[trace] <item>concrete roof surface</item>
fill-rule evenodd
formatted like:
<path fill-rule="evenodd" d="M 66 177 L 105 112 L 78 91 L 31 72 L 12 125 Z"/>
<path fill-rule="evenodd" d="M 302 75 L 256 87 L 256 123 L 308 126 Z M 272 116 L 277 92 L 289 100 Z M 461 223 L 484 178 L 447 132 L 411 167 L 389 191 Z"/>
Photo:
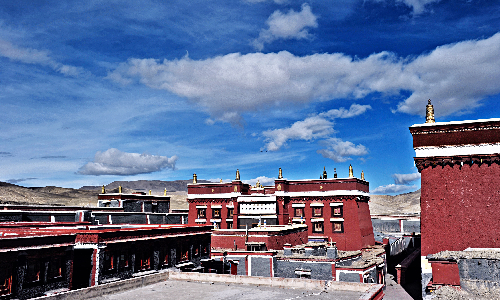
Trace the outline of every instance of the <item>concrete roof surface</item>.
<path fill-rule="evenodd" d="M 204 282 L 181 281 L 175 280 L 168 280 L 163 282 L 158 283 L 144 287 L 116 294 L 103 296 L 95 299 L 122 300 L 129 300 L 146 299 L 150 300 L 163 299 L 217 300 L 232 300 L 236 299 L 255 300 L 265 300 L 306 299 L 310 300 L 315 299 L 328 299 L 347 300 L 358 299 L 364 295 L 364 293 L 355 291 L 328 291 L 279 288 L 264 286 Z"/>

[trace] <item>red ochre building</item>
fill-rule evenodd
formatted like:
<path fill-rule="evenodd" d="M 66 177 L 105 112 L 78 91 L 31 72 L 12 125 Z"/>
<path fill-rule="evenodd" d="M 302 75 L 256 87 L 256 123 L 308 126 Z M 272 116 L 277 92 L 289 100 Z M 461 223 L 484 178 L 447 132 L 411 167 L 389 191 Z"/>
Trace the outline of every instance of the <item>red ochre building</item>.
<path fill-rule="evenodd" d="M 26 299 L 76 289 L 83 288 L 157 272 L 174 266 L 180 268 L 184 266 L 196 267 L 205 259 L 210 258 L 210 244 L 211 228 L 207 226 L 165 225 L 120 225 L 94 226 L 87 222 L 1 222 L 0 227 L 0 299 Z"/>
<path fill-rule="evenodd" d="M 431 267 L 425 257 L 447 250 L 462 251 L 468 248 L 500 248 L 500 219 L 497 214 L 500 210 L 500 119 L 492 119 L 446 122 L 435 122 L 433 108 L 429 100 L 427 107 L 427 120 L 425 124 L 416 124 L 409 128 L 413 138 L 413 144 L 416 154 L 414 159 L 421 176 L 421 247 L 423 278 L 430 277 Z M 458 267 L 456 263 L 434 261 L 432 263 L 432 276 L 441 283 L 446 283 L 447 277 L 450 285 L 458 285 Z"/>
<path fill-rule="evenodd" d="M 197 183 L 197 174 L 193 175 L 193 184 L 188 184 L 189 224 L 213 225 L 217 229 L 231 229 L 235 231 L 258 227 L 263 227 L 277 225 L 304 224 L 308 226 L 307 233 L 309 241 L 328 242 L 335 242 L 339 250 L 358 250 L 375 244 L 368 203 L 369 199 L 369 183 L 365 181 L 363 172 L 360 179 L 354 177 L 350 166 L 348 178 L 338 178 L 328 179 L 325 170 L 320 179 L 300 180 L 288 180 L 283 178 L 281 168 L 273 186 L 263 186 L 258 183 L 254 187 L 241 181 L 239 171 L 236 174 L 236 179 L 230 182 L 210 183 Z M 212 240 L 213 247 L 217 247 L 217 242 Z"/>

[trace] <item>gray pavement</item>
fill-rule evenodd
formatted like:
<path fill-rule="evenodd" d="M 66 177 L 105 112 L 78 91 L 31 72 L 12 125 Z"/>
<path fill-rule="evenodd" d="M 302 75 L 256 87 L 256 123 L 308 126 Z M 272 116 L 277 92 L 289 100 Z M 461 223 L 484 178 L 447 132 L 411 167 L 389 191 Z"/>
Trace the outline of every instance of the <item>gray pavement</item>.
<path fill-rule="evenodd" d="M 103 296 L 95 299 L 120 300 L 134 300 L 145 299 L 149 300 L 166 299 L 213 300 L 232 300 L 236 299 L 241 300 L 265 300 L 269 299 L 278 300 L 313 299 L 331 299 L 346 300 L 359 299 L 363 294 L 359 292 L 351 291 L 327 291 L 277 288 L 265 286 L 261 286 L 204 282 L 183 281 L 175 280 L 169 280 L 162 282 L 144 287 L 115 294 Z"/>

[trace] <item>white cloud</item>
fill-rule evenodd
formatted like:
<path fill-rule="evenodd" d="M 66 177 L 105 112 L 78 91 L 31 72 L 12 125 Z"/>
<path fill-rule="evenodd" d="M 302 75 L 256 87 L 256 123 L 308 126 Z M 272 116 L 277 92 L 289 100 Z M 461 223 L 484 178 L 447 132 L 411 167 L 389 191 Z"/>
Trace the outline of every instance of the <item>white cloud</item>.
<path fill-rule="evenodd" d="M 91 73 L 82 68 L 63 64 L 57 62 L 50 57 L 48 51 L 42 51 L 34 49 L 26 48 L 20 48 L 15 46 L 11 43 L 7 41 L 0 39 L 0 56 L 8 58 L 14 61 L 17 61 L 28 64 L 36 64 L 44 66 L 48 66 L 60 73 L 66 76 L 78 77 L 79 76 L 87 76 Z"/>
<path fill-rule="evenodd" d="M 351 159 L 350 156 L 360 156 L 368 154 L 368 151 L 366 147 L 360 144 L 356 145 L 351 142 L 342 140 L 338 138 L 330 138 L 320 142 L 324 146 L 328 148 L 324 149 L 321 149 L 316 152 L 320 154 L 324 157 L 331 159 L 337 162 L 344 162 Z"/>
<path fill-rule="evenodd" d="M 372 109 L 370 105 L 364 105 L 352 104 L 348 111 L 345 108 L 333 109 L 323 113 L 320 113 L 319 116 L 323 116 L 331 118 L 349 118 L 357 116 L 362 114 L 368 110 L 368 109 Z"/>
<path fill-rule="evenodd" d="M 304 140 L 308 141 L 326 137 L 333 133 L 333 123 L 325 119 L 318 116 L 314 116 L 301 121 L 297 121 L 289 127 L 264 131 L 263 134 L 266 138 L 265 142 L 266 142 L 265 148 L 270 151 L 275 151 L 280 149 L 289 140 Z"/>
<path fill-rule="evenodd" d="M 256 178 L 248 180 L 243 180 L 244 183 L 249 184 L 253 186 L 255 186 L 255 185 L 257 181 L 264 186 L 274 186 L 274 184 L 275 178 L 269 178 L 265 176 L 260 176 Z"/>
<path fill-rule="evenodd" d="M 304 3 L 301 8 L 301 12 L 296 12 L 292 9 L 287 13 L 283 13 L 278 10 L 271 15 L 266 22 L 269 27 L 270 28 L 261 30 L 258 38 L 252 42 L 256 49 L 260 51 L 263 49 L 265 43 L 270 43 L 278 39 L 304 39 L 309 37 L 308 28 L 315 28 L 318 26 L 317 22 L 317 18 L 312 12 L 310 6 L 306 3 Z"/>
<path fill-rule="evenodd" d="M 376 92 L 395 95 L 402 91 L 410 92 L 410 96 L 398 104 L 394 111 L 412 114 L 425 115 L 425 103 L 430 97 L 433 101 L 437 118 L 472 109 L 480 104 L 481 100 L 488 96 L 500 93 L 500 32 L 493 36 L 487 39 L 466 41 L 439 47 L 429 53 L 423 54 L 415 58 L 400 58 L 393 54 L 386 52 L 373 54 L 363 59 L 355 59 L 343 54 L 316 54 L 300 57 L 285 51 L 277 53 L 252 53 L 244 55 L 235 53 L 197 61 L 184 57 L 178 60 L 130 59 L 109 75 L 109 78 L 117 77 L 124 81 L 137 77 L 144 84 L 153 88 L 168 90 L 206 108 L 213 119 L 237 123 L 242 112 L 261 110 L 268 107 L 347 98 L 362 98 L 371 93 Z"/>
<path fill-rule="evenodd" d="M 162 170 L 166 168 L 175 169 L 175 164 L 178 158 L 177 156 L 170 157 L 135 153 L 126 153 L 114 148 L 112 148 L 102 152 L 98 151 L 95 155 L 94 161 L 86 164 L 78 170 L 78 174 L 89 175 L 130 175 L 150 173 Z"/>
<path fill-rule="evenodd" d="M 399 193 L 418 188 L 414 185 L 410 186 L 406 185 L 390 184 L 388 184 L 390 185 L 380 186 L 370 191 L 370 193 L 375 194 L 388 194 Z"/>
<path fill-rule="evenodd" d="M 416 15 L 420 14 L 426 11 L 426 5 L 430 4 L 431 3 L 436 3 L 440 1 L 441 0 L 397 0 L 397 2 L 401 2 L 413 9 L 413 14 Z"/>
<path fill-rule="evenodd" d="M 429 4 L 434 3 L 440 2 L 442 0 L 395 0 L 396 3 L 402 3 L 407 6 L 412 10 L 413 15 L 418 15 L 423 13 L 426 12 Z M 388 0 L 372 0 L 370 1 L 380 3 L 384 2 L 388 2 Z"/>
<path fill-rule="evenodd" d="M 321 138 L 327 138 L 334 133 L 334 123 L 327 119 L 344 118 L 351 118 L 363 114 L 366 110 L 371 109 L 371 105 L 364 105 L 352 104 L 349 110 L 342 108 L 330 110 L 294 123 L 290 127 L 271 130 L 266 130 L 263 134 L 266 143 L 265 148 L 269 151 L 274 151 L 278 150 L 290 140 L 304 140 L 309 141 Z M 325 143 L 329 146 L 334 146 L 336 150 L 332 150 L 336 153 L 354 153 L 351 155 L 364 155 L 355 153 L 360 153 L 361 147 L 366 151 L 362 145 L 355 146 L 349 142 L 341 142 L 340 139 L 331 138 Z M 320 153 L 327 158 L 326 154 Z"/>
<path fill-rule="evenodd" d="M 400 185 L 405 185 L 421 178 L 421 174 L 419 173 L 413 173 L 409 174 L 393 174 L 392 176 L 394 179 L 395 184 Z"/>

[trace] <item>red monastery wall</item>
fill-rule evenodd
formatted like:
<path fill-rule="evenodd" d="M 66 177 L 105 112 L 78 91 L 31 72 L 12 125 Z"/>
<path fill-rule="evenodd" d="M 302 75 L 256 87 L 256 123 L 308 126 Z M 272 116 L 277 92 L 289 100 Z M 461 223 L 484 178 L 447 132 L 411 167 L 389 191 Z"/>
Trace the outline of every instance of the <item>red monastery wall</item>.
<path fill-rule="evenodd" d="M 463 250 L 469 247 L 484 248 L 500 247 L 500 219 L 495 216 L 500 209 L 500 166 L 494 162 L 490 165 L 485 164 L 473 164 L 437 166 L 424 168 L 421 172 L 422 187 L 421 194 L 421 222 L 422 244 L 422 256 L 446 250 Z"/>

